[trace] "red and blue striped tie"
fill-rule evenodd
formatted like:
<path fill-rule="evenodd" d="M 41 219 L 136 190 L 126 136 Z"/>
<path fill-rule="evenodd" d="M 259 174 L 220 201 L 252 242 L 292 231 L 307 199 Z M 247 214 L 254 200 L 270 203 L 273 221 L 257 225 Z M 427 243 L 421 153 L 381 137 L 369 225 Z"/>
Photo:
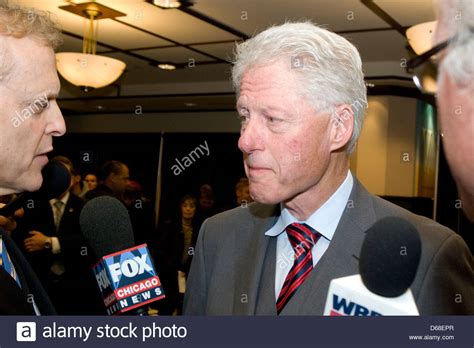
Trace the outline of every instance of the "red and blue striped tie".
<path fill-rule="evenodd" d="M 299 287 L 309 275 L 313 267 L 312 253 L 311 250 L 316 243 L 320 236 L 320 234 L 308 225 L 306 224 L 293 223 L 287 226 L 286 231 L 289 240 L 294 250 L 294 263 L 287 276 L 279 295 L 276 306 L 278 314 L 280 313 Z"/>

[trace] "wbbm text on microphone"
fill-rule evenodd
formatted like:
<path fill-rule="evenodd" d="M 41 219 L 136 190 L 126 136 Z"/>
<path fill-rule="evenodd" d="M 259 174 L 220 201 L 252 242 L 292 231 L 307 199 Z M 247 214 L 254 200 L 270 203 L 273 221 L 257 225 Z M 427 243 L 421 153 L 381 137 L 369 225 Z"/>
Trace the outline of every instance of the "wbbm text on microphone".
<path fill-rule="evenodd" d="M 16 340 L 19 342 L 35 342 L 38 340 L 58 340 L 67 340 L 71 339 L 86 342 L 92 339 L 104 339 L 109 340 L 120 339 L 139 340 L 142 342 L 147 342 L 151 340 L 166 339 L 185 339 L 188 334 L 187 328 L 183 326 L 178 326 L 174 324 L 165 326 L 158 326 L 155 322 L 142 325 L 136 325 L 135 323 L 129 322 L 119 325 L 114 325 L 108 324 L 96 326 L 67 325 L 63 325 L 53 322 L 49 325 L 45 325 L 41 326 L 35 322 L 17 322 L 16 329 Z"/>

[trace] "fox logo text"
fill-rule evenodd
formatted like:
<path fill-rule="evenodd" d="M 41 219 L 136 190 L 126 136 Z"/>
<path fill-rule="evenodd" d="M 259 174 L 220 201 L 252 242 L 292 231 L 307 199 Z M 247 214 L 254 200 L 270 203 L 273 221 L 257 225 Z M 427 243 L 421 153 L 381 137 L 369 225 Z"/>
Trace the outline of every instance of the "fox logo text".
<path fill-rule="evenodd" d="M 121 275 L 122 275 L 128 278 L 132 278 L 145 272 L 149 272 L 153 271 L 152 267 L 147 263 L 147 253 L 142 255 L 133 257 L 122 262 L 118 262 L 110 265 L 109 268 L 113 282 L 118 282 Z"/>
<path fill-rule="evenodd" d="M 110 282 L 107 276 L 107 272 L 106 269 L 102 268 L 98 270 L 95 275 L 96 276 L 96 280 L 98 284 L 101 291 L 102 291 L 111 286 Z"/>

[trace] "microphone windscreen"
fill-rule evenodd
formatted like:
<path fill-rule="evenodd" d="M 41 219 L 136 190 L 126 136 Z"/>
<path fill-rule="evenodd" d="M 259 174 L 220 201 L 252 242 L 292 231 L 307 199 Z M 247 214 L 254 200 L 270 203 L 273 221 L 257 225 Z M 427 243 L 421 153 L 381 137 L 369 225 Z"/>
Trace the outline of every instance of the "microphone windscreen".
<path fill-rule="evenodd" d="M 418 233 L 415 227 L 406 220 L 396 217 L 386 217 L 376 222 L 368 231 L 361 249 L 359 264 L 360 275 L 364 284 L 371 292 L 384 297 L 397 297 L 403 294 L 411 285 L 413 281 L 417 270 L 421 255 L 421 241 Z"/>
<path fill-rule="evenodd" d="M 42 170 L 43 181 L 42 185 L 39 190 L 34 193 L 35 198 L 47 200 L 58 197 L 68 189 L 70 185 L 71 181 L 71 177 L 68 169 L 61 162 L 52 160 Z"/>
<path fill-rule="evenodd" d="M 82 232 L 84 236 L 95 253 L 97 257 L 101 258 L 106 255 L 130 248 L 134 246 L 133 230 L 127 209 L 118 199 L 110 196 L 100 196 L 89 201 L 83 208 L 80 215 L 80 224 Z"/>

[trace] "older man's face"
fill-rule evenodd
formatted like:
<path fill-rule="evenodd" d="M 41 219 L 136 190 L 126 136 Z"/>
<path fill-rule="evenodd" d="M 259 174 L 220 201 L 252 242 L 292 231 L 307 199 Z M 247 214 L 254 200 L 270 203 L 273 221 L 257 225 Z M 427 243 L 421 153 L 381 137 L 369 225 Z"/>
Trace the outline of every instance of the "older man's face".
<path fill-rule="evenodd" d="M 282 60 L 270 65 L 258 67 L 249 70 L 243 75 L 237 107 L 242 123 L 239 147 L 244 154 L 244 164 L 246 173 L 250 183 L 250 193 L 253 199 L 261 203 L 272 204 L 288 201 L 313 188 L 317 184 L 328 167 L 330 154 L 330 145 L 329 138 L 330 120 L 329 115 L 318 115 L 307 101 L 301 96 L 302 87 L 287 61 Z"/>
<path fill-rule="evenodd" d="M 59 91 L 60 85 L 56 69 L 55 55 L 52 49 L 28 37 L 19 39 L 10 37 L 0 36 L 2 48 L 7 50 L 13 65 L 7 77 L 0 82 L 0 195 L 15 192 L 38 190 L 42 182 L 41 170 L 48 161 L 46 154 L 53 149 L 52 136 L 59 136 L 65 134 L 65 123 L 55 99 Z"/>
<path fill-rule="evenodd" d="M 450 168 L 457 185 L 459 195 L 461 199 L 463 208 L 469 218 L 474 221 L 474 108 L 472 97 L 474 93 L 474 85 L 472 81 L 466 86 L 458 86 L 442 64 L 443 60 L 449 52 L 445 50 L 440 56 L 440 62 L 441 66 L 438 73 L 438 89 L 437 102 L 440 128 L 443 135 L 443 145 Z M 437 28 L 436 37 L 436 42 L 440 42 L 448 38 L 448 34 L 444 27 Z"/>

